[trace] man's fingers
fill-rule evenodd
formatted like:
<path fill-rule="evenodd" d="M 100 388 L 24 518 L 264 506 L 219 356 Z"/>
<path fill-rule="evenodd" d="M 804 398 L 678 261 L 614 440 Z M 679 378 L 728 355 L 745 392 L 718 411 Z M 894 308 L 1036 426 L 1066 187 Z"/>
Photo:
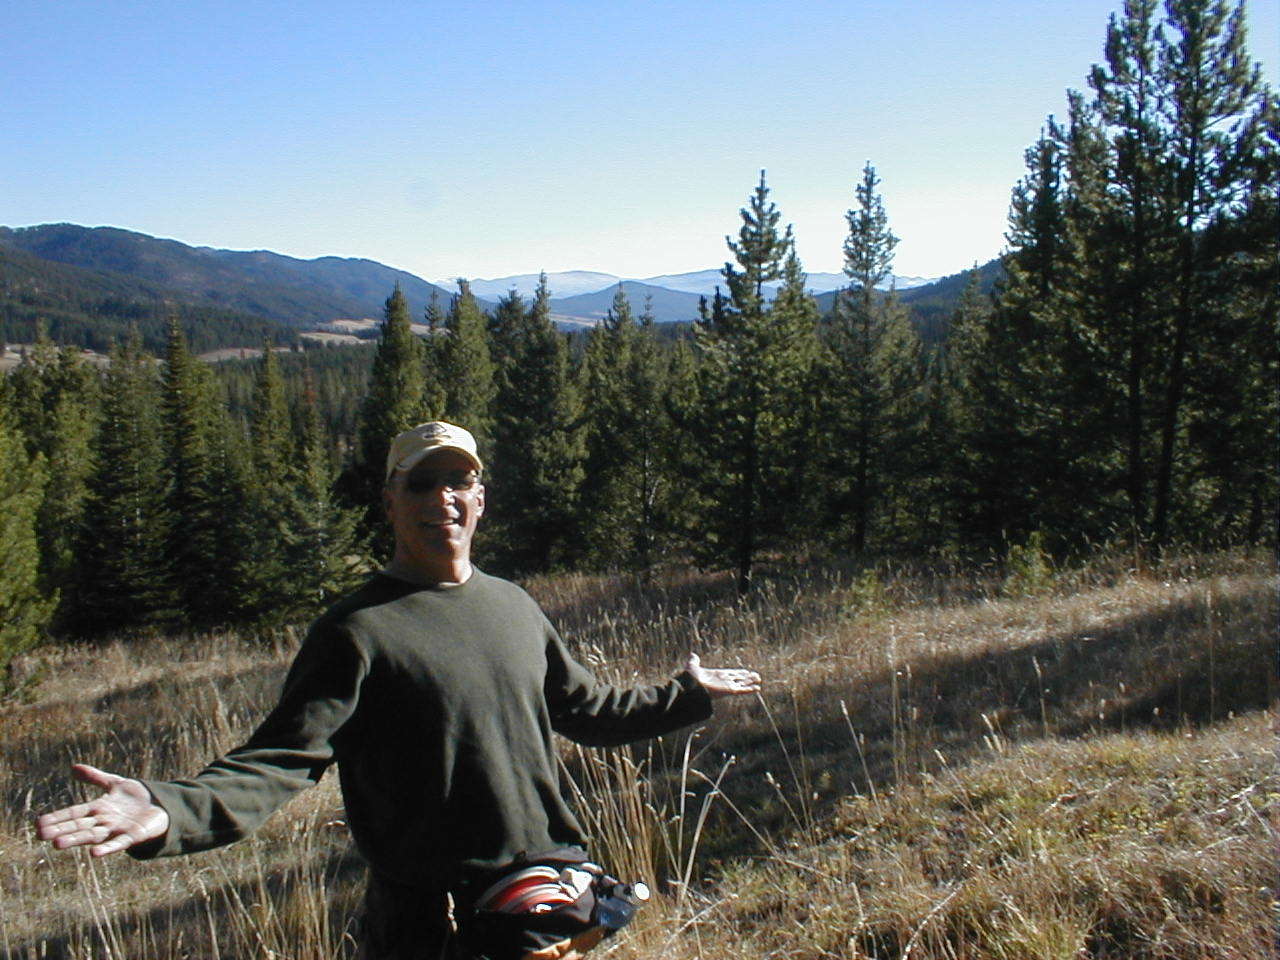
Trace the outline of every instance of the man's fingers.
<path fill-rule="evenodd" d="M 95 857 L 102 857 L 112 853 L 124 850 L 134 845 L 136 839 L 128 832 L 117 835 L 101 843 L 96 844 L 90 848 L 91 855 Z"/>
<path fill-rule="evenodd" d="M 88 829 L 98 824 L 95 815 L 81 815 L 52 822 L 38 822 L 38 831 L 41 839 L 49 840 L 81 830 Z M 57 814 L 50 814 L 51 818 Z"/>
<path fill-rule="evenodd" d="M 108 827 L 99 825 L 58 836 L 53 842 L 55 849 L 61 849 L 88 844 L 99 844 L 111 837 L 112 832 Z"/>
<path fill-rule="evenodd" d="M 76 820 L 92 815 L 92 805 L 88 803 L 83 803 L 42 815 L 37 818 L 37 827 L 42 839 L 50 839 L 62 830 L 57 829 L 67 823 Z M 46 830 L 50 832 L 46 836 Z"/>
<path fill-rule="evenodd" d="M 72 772 L 77 780 L 104 790 L 104 794 L 92 800 L 36 817 L 37 834 L 41 840 L 50 841 L 56 849 L 87 845 L 96 858 L 127 849 L 139 842 L 164 834 L 168 827 L 168 817 L 162 808 L 147 799 L 145 789 L 142 784 L 86 764 L 72 764 Z"/>
<path fill-rule="evenodd" d="M 74 776 L 81 781 L 108 790 L 117 783 L 124 779 L 118 775 L 107 772 L 87 764 L 75 763 L 71 768 Z"/>

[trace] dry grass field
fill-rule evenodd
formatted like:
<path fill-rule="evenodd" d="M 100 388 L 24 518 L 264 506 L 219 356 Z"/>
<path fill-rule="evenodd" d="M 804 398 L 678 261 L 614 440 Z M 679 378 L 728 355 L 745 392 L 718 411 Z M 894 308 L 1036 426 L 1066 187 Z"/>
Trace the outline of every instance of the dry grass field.
<path fill-rule="evenodd" d="M 620 751 L 564 750 L 564 761 L 601 858 L 623 876 L 648 877 L 659 894 L 626 933 L 592 954 L 619 958 L 876 958 L 880 960 L 1039 960 L 1269 957 L 1275 948 L 1279 779 L 1275 759 L 1277 580 L 1271 558 L 1233 554 L 1169 559 L 1158 568 L 1135 571 L 1115 559 L 1056 573 L 1028 565 L 1012 578 L 897 568 L 853 573 L 811 569 L 772 577 L 740 602 L 725 578 L 674 573 L 647 587 L 617 577 L 552 577 L 527 584 L 581 656 L 608 679 L 656 678 L 676 668 L 692 646 L 707 663 L 754 665 L 767 677 L 761 698 L 725 706 L 699 731 Z M 34 841 L 32 815 L 73 799 L 66 768 L 73 759 L 141 776 L 180 777 L 239 740 L 272 699 L 297 636 L 286 632 L 270 640 L 231 636 L 178 637 L 40 650 L 25 667 L 44 673 L 31 701 L 0 709 L 0 950 L 5 958 L 317 960 L 350 956 L 349 920 L 361 887 L 362 867 L 349 845 L 333 775 L 277 814 L 257 836 L 213 854 L 151 863 L 56 852 Z"/>

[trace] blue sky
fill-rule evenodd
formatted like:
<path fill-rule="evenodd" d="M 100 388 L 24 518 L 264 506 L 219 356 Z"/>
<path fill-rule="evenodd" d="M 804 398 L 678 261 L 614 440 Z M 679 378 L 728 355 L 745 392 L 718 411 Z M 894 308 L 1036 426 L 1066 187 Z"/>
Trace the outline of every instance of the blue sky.
<path fill-rule="evenodd" d="M 300 3 L 229 0 L 154 3 L 6 0 L 0 14 L 0 223 L 13 226 L 56 221 L 119 226 L 208 246 L 367 257 L 431 278 L 588 269 L 638 277 L 717 267 L 728 256 L 724 242 L 762 167 L 809 271 L 839 271 L 845 216 L 865 160 L 877 166 L 892 227 L 901 239 L 895 269 L 901 275 L 939 276 L 991 258 L 1002 246 L 1010 186 L 1023 174 L 1022 153 L 1102 54 L 1106 20 L 1121 0 L 1011 0 L 719 2 Z M 1254 1 L 1249 5 L 1250 49 L 1275 87 L 1280 48 L 1279 3 Z"/>

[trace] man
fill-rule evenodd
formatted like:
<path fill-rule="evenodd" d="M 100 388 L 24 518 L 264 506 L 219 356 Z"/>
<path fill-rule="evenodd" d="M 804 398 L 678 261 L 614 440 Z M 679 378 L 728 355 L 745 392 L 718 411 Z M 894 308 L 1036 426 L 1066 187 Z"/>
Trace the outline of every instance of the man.
<path fill-rule="evenodd" d="M 337 762 L 348 824 L 371 870 L 361 927 L 361 955 L 369 960 L 404 960 L 463 955 L 447 917 L 451 894 L 465 911 L 480 883 L 556 850 L 582 847 L 583 831 L 561 795 L 551 736 L 553 730 L 585 744 L 610 745 L 655 736 L 707 718 L 712 698 L 754 693 L 761 683 L 754 671 L 706 669 L 692 653 L 682 674 L 664 685 L 619 689 L 600 683 L 575 661 L 533 600 L 514 584 L 487 575 L 471 566 L 471 542 L 486 502 L 475 438 L 461 427 L 439 421 L 420 425 L 393 438 L 387 462 L 384 507 L 396 544 L 388 566 L 314 622 L 286 678 L 280 701 L 247 742 L 187 781 L 145 782 L 74 764 L 76 778 L 105 790 L 99 798 L 39 817 L 38 835 L 60 849 L 84 844 L 98 857 L 125 850 L 139 859 L 195 852 L 231 842 L 253 830 L 294 793 L 318 781 L 329 764 Z"/>

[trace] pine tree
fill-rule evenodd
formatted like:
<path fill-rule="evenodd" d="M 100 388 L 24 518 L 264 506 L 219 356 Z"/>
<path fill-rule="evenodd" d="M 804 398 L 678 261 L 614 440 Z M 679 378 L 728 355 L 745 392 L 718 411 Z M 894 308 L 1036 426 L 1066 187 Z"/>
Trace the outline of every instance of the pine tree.
<path fill-rule="evenodd" d="M 1070 155 L 1074 204 L 1070 211 L 1071 265 L 1076 276 L 1062 304 L 1067 314 L 1059 318 L 1069 348 L 1080 358 L 1074 369 L 1084 374 L 1076 392 L 1092 394 L 1101 420 L 1087 434 L 1101 442 L 1087 457 L 1099 491 L 1123 488 L 1127 509 L 1124 524 L 1138 543 L 1151 538 L 1150 479 L 1154 407 L 1167 336 L 1166 304 L 1170 296 L 1171 223 L 1167 133 L 1159 121 L 1158 23 L 1155 0 L 1128 0 L 1122 17 L 1112 17 L 1108 28 L 1105 63 L 1095 66 L 1089 78 L 1095 96 L 1087 115 L 1075 106 L 1074 131 L 1081 146 Z M 1113 464 L 1120 467 L 1112 482 Z"/>
<path fill-rule="evenodd" d="M 41 331 L 34 346 L 11 376 L 8 385 L 14 419 L 25 437 L 28 455 L 44 459 L 46 480 L 37 517 L 37 537 L 41 547 L 41 582 L 45 591 L 63 590 L 64 604 L 73 600 L 67 589 L 75 563 L 73 548 L 88 492 L 86 480 L 92 467 L 91 444 L 97 428 L 99 378 L 74 346 L 55 347 Z"/>
<path fill-rule="evenodd" d="M 12 693 L 18 685 L 12 671 L 14 658 L 41 641 L 57 601 L 57 594 L 47 595 L 41 590 L 39 571 L 39 549 L 36 536 L 36 521 L 45 476 L 41 458 L 28 458 L 22 438 L 12 425 L 9 406 L 0 410 L 0 547 L 5 561 L 0 566 L 0 671 L 0 696 Z"/>
<path fill-rule="evenodd" d="M 440 305 L 437 288 L 433 287 L 430 299 L 424 311 L 424 321 L 428 334 L 423 344 L 424 376 L 424 421 L 441 419 L 445 408 L 447 393 L 444 369 L 443 352 L 446 330 L 446 316 Z"/>
<path fill-rule="evenodd" d="M 289 483 L 281 503 L 281 520 L 283 567 L 286 573 L 269 618 L 279 622 L 306 620 L 351 589 L 363 575 L 364 545 L 359 537 L 360 511 L 343 506 L 335 493 L 335 473 L 331 466 L 326 437 L 319 416 L 314 387 L 308 370 L 304 381 L 302 429 L 288 475 Z"/>
<path fill-rule="evenodd" d="M 1067 266 L 1066 188 L 1064 178 L 1066 134 L 1052 118 L 1036 143 L 1025 152 L 1026 176 L 1013 187 L 1002 272 L 991 309 L 980 313 L 966 307 L 957 313 L 945 350 L 944 385 L 955 431 L 948 483 L 948 501 L 962 551 L 982 558 L 1002 550 L 1007 541 L 1021 543 L 1035 529 L 1057 529 L 1053 504 L 1071 500 L 1053 493 L 1067 488 L 1065 418 L 1073 415 L 1060 387 L 1061 337 L 1051 318 L 1051 305 L 1072 276 Z"/>
<path fill-rule="evenodd" d="M 597 568 L 632 570 L 646 577 L 671 537 L 675 495 L 678 488 L 671 452 L 675 446 L 674 427 L 664 400 L 667 394 L 665 373 L 649 307 L 637 321 L 621 283 L 605 320 L 590 333 L 583 360 L 583 393 L 590 401 L 587 407 L 587 463 L 582 510 L 588 559 Z"/>
<path fill-rule="evenodd" d="M 697 498 L 703 515 L 701 555 L 708 562 L 727 562 L 735 568 L 739 591 L 748 590 L 758 551 L 787 532 L 792 540 L 782 546 L 793 547 L 803 528 L 787 523 L 792 505 L 776 494 L 771 482 L 796 465 L 785 461 L 797 447 L 802 424 L 796 413 L 795 385 L 806 379 L 813 352 L 808 341 L 796 337 L 807 321 L 802 310 L 769 308 L 766 285 L 782 278 L 788 259 L 794 255 L 790 229 L 778 231 L 780 214 L 771 202 L 763 173 L 741 217 L 743 222 L 736 241 L 726 238 L 735 261 L 726 263 L 723 272 L 729 294 L 727 302 L 718 295 L 697 329 L 701 357 L 698 388 L 703 408 L 692 424 L 703 455 L 705 481 L 697 491 L 688 491 L 691 507 Z M 801 275 L 797 260 L 792 272 Z"/>
<path fill-rule="evenodd" d="M 663 474 L 674 489 L 670 492 L 677 506 L 666 515 L 666 524 L 673 546 L 691 556 L 705 560 L 714 558 L 715 554 L 706 547 L 707 526 L 703 518 L 710 502 L 702 479 L 712 467 L 701 444 L 708 429 L 706 425 L 707 406 L 702 397 L 701 384 L 705 377 L 701 372 L 700 351 L 691 338 L 680 338 L 671 344 L 661 368 L 665 389 L 662 399 L 663 414 L 673 427 L 673 435 L 666 453 L 667 462 Z"/>
<path fill-rule="evenodd" d="M 825 392 L 821 362 L 823 350 L 819 337 L 821 314 L 813 297 L 806 289 L 807 277 L 793 246 L 784 258 L 779 287 L 770 308 L 771 319 L 777 335 L 786 345 L 786 362 L 779 365 L 776 386 L 779 417 L 790 426 L 780 441 L 779 451 L 768 467 L 765 477 L 775 496 L 785 498 L 786 507 L 781 517 L 783 523 L 805 531 L 805 537 L 819 538 L 812 528 L 813 519 L 821 511 L 823 492 L 808 469 L 797 469 L 797 464 L 818 464 L 827 429 L 822 399 Z"/>
<path fill-rule="evenodd" d="M 523 298 L 517 289 L 513 288 L 499 298 L 488 324 L 488 339 L 492 361 L 497 371 L 503 371 L 509 366 L 519 341 L 525 336 L 527 325 L 527 308 Z"/>
<path fill-rule="evenodd" d="M 968 542 L 965 522 L 972 498 L 977 451 L 966 441 L 987 424 L 977 396 L 990 320 L 990 298 L 981 292 L 978 268 L 975 263 L 957 305 L 948 320 L 946 336 L 928 366 L 922 447 L 928 452 L 922 508 L 923 542 L 933 548 L 954 548 Z"/>
<path fill-rule="evenodd" d="M 245 499 L 233 522 L 240 528 L 239 539 L 254 548 L 241 554 L 237 575 L 242 588 L 239 599 L 240 614 L 247 620 L 272 619 L 279 611 L 283 598 L 290 594 L 290 572 L 285 557 L 287 523 L 281 508 L 291 489 L 294 444 L 291 432 L 291 419 L 278 360 L 268 341 L 258 365 L 250 421 L 250 451 L 251 477 L 246 486 Z"/>
<path fill-rule="evenodd" d="M 580 520 L 578 501 L 583 479 L 584 435 L 578 392 L 572 378 L 567 347 L 550 318 L 550 291 L 543 273 L 533 302 L 519 321 L 513 316 L 503 331 L 505 362 L 499 374 L 491 460 L 488 483 L 491 493 L 486 506 L 489 526 L 487 542 L 498 565 L 509 572 L 529 573 L 546 570 L 567 560 L 577 548 Z"/>
<path fill-rule="evenodd" d="M 835 460 L 826 465 L 830 478 L 828 509 L 832 529 L 857 555 L 864 552 L 875 536 L 880 544 L 891 542 L 903 514 L 910 509 L 908 484 L 917 474 L 918 441 L 924 415 L 924 368 L 920 340 L 895 294 L 882 295 L 877 288 L 890 276 L 897 238 L 890 231 L 874 168 L 868 162 L 855 192 L 856 206 L 846 213 L 850 231 L 843 247 L 849 286 L 835 299 L 828 341 L 829 404 L 825 419 L 833 435 L 831 445 Z"/>
<path fill-rule="evenodd" d="M 445 418 L 470 430 L 476 437 L 483 459 L 488 450 L 493 422 L 493 404 L 497 389 L 496 374 L 489 343 L 486 318 L 478 305 L 467 281 L 459 280 L 459 292 L 453 299 L 446 320 L 447 335 L 442 347 L 442 366 L 447 392 Z"/>
<path fill-rule="evenodd" d="M 364 530 L 374 538 L 375 553 L 386 554 L 390 546 L 382 519 L 382 491 L 390 442 L 395 435 L 419 423 L 438 417 L 438 411 L 426 408 L 425 349 L 412 331 L 407 301 L 398 284 L 386 302 L 379 339 L 358 417 L 358 454 L 344 479 L 343 488 L 350 502 L 364 510 Z"/>
<path fill-rule="evenodd" d="M 1213 314 L 1218 312 L 1212 278 L 1226 265 L 1253 251 L 1216 248 L 1201 241 L 1210 225 L 1238 215 L 1239 203 L 1251 188 L 1258 153 L 1276 148 L 1266 142 L 1266 117 L 1275 107 L 1262 81 L 1260 66 L 1250 60 L 1245 49 L 1244 2 L 1231 7 L 1223 0 L 1167 0 L 1166 9 L 1167 32 L 1159 38 L 1159 70 L 1164 96 L 1158 103 L 1170 153 L 1170 179 L 1176 219 L 1176 293 L 1159 424 L 1159 449 L 1154 487 L 1153 536 L 1157 547 L 1169 542 L 1174 504 L 1174 477 L 1177 448 L 1185 443 L 1187 382 Z M 1275 230 L 1266 246 L 1275 251 Z"/>
<path fill-rule="evenodd" d="M 269 487 L 282 476 L 288 462 L 291 446 L 290 437 L 291 421 L 280 364 L 271 342 L 266 341 L 255 385 L 253 416 L 251 422 L 252 461 L 260 483 Z"/>
<path fill-rule="evenodd" d="M 167 510 L 165 458 L 157 415 L 159 392 L 153 364 L 142 352 L 139 333 L 135 328 L 123 347 L 114 348 L 104 382 L 101 428 L 95 438 L 89 484 L 90 494 L 76 552 L 78 562 L 74 593 L 76 600 L 71 625 L 78 634 L 92 634 L 137 629 L 171 621 L 175 618 L 175 584 L 166 555 L 171 518 Z"/>
<path fill-rule="evenodd" d="M 1263 130 L 1267 95 L 1244 50 L 1241 9 L 1213 0 L 1167 2 L 1162 22 L 1154 0 L 1130 0 L 1108 26 L 1105 60 L 1089 76 L 1093 99 L 1070 95 L 1070 123 L 1061 137 L 1065 171 L 1063 282 L 1045 297 L 1011 273 L 1006 293 L 1014 304 L 1039 297 L 1040 355 L 1030 368 L 1039 389 L 1020 432 L 1047 437 L 1035 507 L 1046 527 L 1074 540 L 1121 534 L 1133 543 L 1160 548 L 1178 527 L 1182 536 L 1217 525 L 1202 516 L 1203 497 L 1192 497 L 1199 455 L 1187 432 L 1201 405 L 1214 406 L 1213 394 L 1227 387 L 1204 364 L 1211 352 L 1215 319 L 1228 313 L 1219 279 L 1250 251 L 1212 243 L 1216 226 L 1238 219 L 1253 178 L 1254 158 L 1266 148 Z"/>
<path fill-rule="evenodd" d="M 238 539 L 236 525 L 227 521 L 243 506 L 245 455 L 237 442 L 209 371 L 191 356 L 176 318 L 170 318 L 163 372 L 161 398 L 168 478 L 168 511 L 172 519 L 167 554 L 185 621 L 200 626 L 229 622 L 236 617 L 240 594 L 237 576 L 243 550 L 252 548 Z"/>
<path fill-rule="evenodd" d="M 586 474 L 590 479 L 583 492 L 583 523 L 588 555 L 594 563 L 607 567 L 617 564 L 620 553 L 617 549 L 624 522 L 621 518 L 625 498 L 617 489 L 627 468 L 628 457 L 622 445 L 622 435 L 629 420 L 629 397 L 624 379 L 631 360 L 636 330 L 635 319 L 623 286 L 620 282 L 604 319 L 588 333 L 580 367 L 580 389 L 589 402 L 586 407 Z"/>
<path fill-rule="evenodd" d="M 1195 534 L 1211 543 L 1255 543 L 1280 539 L 1280 472 L 1275 469 L 1275 451 L 1280 448 L 1280 342 L 1273 319 L 1280 314 L 1280 253 L 1275 225 L 1280 221 L 1280 99 L 1268 94 L 1260 120 L 1266 139 L 1251 155 L 1248 182 L 1237 211 L 1217 218 L 1203 233 L 1204 258 L 1219 265 L 1203 282 L 1210 309 L 1205 312 L 1197 361 L 1188 371 L 1187 443 L 1190 448 L 1185 470 L 1193 477 L 1202 506 Z"/>

